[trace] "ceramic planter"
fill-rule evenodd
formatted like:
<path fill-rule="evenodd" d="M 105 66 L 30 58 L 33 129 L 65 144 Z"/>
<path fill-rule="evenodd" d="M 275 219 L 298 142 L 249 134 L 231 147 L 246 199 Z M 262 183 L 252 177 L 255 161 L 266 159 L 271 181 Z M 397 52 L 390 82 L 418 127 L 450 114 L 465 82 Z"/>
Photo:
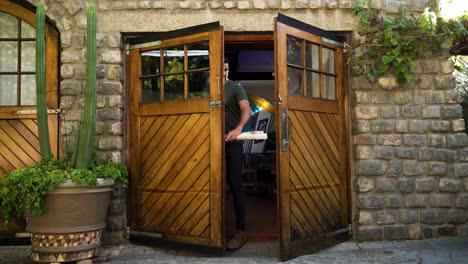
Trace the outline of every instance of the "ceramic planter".
<path fill-rule="evenodd" d="M 43 202 L 44 214 L 37 216 L 30 215 L 26 217 L 27 223 L 26 230 L 31 233 L 32 249 L 32 256 L 33 260 L 43 262 L 64 262 L 73 261 L 95 257 L 101 244 L 101 234 L 106 225 L 106 216 L 112 190 L 113 190 L 113 180 L 99 180 L 99 187 L 89 187 L 68 182 L 58 185 L 54 191 L 48 193 Z"/>

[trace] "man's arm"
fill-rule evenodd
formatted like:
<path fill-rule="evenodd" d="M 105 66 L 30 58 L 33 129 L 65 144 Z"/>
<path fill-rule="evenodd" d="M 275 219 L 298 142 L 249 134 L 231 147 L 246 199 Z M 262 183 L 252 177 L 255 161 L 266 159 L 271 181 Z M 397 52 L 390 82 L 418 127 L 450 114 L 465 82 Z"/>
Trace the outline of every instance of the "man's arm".
<path fill-rule="evenodd" d="M 239 106 L 242 113 L 241 116 L 239 123 L 236 128 L 232 130 L 226 135 L 225 140 L 226 141 L 233 140 L 237 138 L 242 131 L 243 127 L 246 125 L 249 120 L 251 116 L 251 112 L 250 105 L 248 100 L 242 100 L 240 101 L 239 102 Z"/>

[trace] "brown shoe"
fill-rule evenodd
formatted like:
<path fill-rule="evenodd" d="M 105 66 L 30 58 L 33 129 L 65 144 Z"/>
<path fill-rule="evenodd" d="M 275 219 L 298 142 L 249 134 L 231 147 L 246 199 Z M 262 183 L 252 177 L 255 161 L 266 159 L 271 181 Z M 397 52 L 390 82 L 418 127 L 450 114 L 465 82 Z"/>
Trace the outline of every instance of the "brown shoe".
<path fill-rule="evenodd" d="M 247 232 L 239 230 L 236 230 L 236 231 L 231 239 L 228 241 L 226 246 L 228 250 L 233 250 L 241 248 L 247 241 Z"/>

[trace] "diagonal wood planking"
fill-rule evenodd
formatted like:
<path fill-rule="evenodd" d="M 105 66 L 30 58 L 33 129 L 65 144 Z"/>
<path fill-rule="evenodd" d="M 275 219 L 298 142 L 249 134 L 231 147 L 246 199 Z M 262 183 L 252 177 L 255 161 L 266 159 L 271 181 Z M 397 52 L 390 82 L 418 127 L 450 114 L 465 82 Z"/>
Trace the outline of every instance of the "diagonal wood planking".
<path fill-rule="evenodd" d="M 39 143 L 38 138 L 37 124 L 34 120 L 28 119 L 24 119 L 18 120 L 13 119 L 9 120 L 0 120 L 0 177 L 14 169 L 22 168 L 33 164 L 40 159 Z"/>
<path fill-rule="evenodd" d="M 339 142 L 341 132 L 337 115 L 326 113 L 320 113 L 291 110 L 289 113 L 293 124 L 290 148 L 290 173 L 291 195 L 291 214 L 292 228 L 291 233 L 293 239 L 300 239 L 328 232 L 341 225 L 340 221 L 341 211 L 345 209 L 340 203 L 341 191 L 340 174 L 340 163 L 339 158 L 342 151 Z"/>
<path fill-rule="evenodd" d="M 143 117 L 141 123 L 141 165 L 140 204 L 141 212 L 139 218 L 140 225 L 143 229 L 162 233 L 201 237 L 209 237 L 210 216 L 209 177 L 209 113 L 195 114 Z"/>

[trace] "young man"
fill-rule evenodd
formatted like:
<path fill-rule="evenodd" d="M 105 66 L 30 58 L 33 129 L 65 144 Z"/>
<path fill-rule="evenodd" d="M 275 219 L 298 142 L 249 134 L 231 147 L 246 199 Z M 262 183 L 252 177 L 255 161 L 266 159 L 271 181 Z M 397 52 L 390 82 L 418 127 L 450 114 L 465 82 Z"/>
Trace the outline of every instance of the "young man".
<path fill-rule="evenodd" d="M 245 91 L 241 85 L 233 81 L 228 79 L 229 69 L 229 62 L 225 58 L 224 65 L 225 107 L 225 142 L 226 173 L 228 184 L 233 196 L 234 205 L 236 220 L 236 230 L 233 236 L 227 243 L 227 249 L 232 250 L 237 249 L 243 246 L 247 240 L 247 234 L 245 230 L 245 195 L 242 186 L 241 178 L 243 163 L 243 141 L 235 141 L 251 117 L 251 111 L 248 99 Z"/>

